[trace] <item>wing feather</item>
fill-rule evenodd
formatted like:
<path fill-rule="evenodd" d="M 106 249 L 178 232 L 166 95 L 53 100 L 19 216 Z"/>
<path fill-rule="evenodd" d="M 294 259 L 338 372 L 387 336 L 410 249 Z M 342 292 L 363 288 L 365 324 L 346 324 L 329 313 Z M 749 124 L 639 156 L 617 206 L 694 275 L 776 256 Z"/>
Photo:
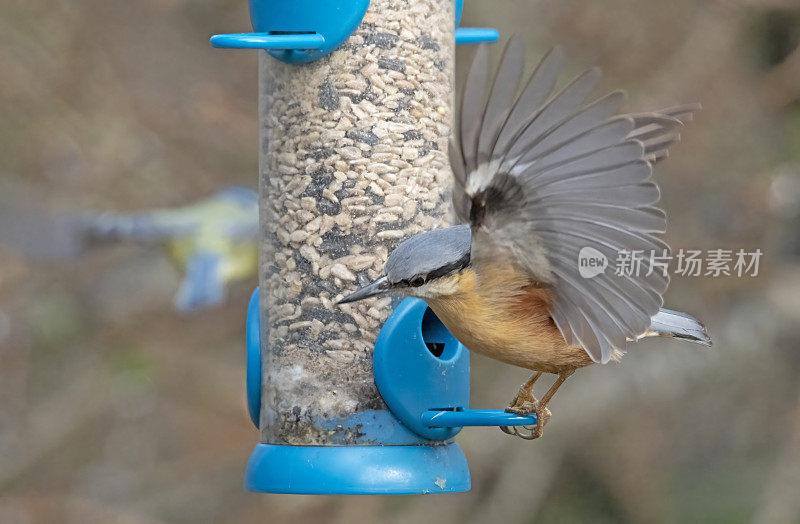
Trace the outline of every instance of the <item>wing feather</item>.
<path fill-rule="evenodd" d="M 526 85 L 508 115 L 496 142 L 493 152 L 493 157 L 504 156 L 520 132 L 524 130 L 536 115 L 542 104 L 546 101 L 556 84 L 564 59 L 563 49 L 556 47 L 547 52 L 529 78 Z M 517 37 L 512 37 L 512 42 Z"/>
<path fill-rule="evenodd" d="M 472 63 L 468 74 L 462 102 L 461 115 L 461 150 L 466 171 L 474 171 L 477 166 L 477 149 L 484 113 L 487 88 L 486 72 L 488 65 L 488 54 L 486 46 L 480 46 Z"/>
<path fill-rule="evenodd" d="M 519 162 L 525 163 L 540 157 L 544 152 L 566 144 L 571 140 L 595 130 L 617 112 L 624 101 L 625 95 L 622 91 L 617 91 L 591 104 L 560 124 L 542 137 L 540 141 L 528 149 L 520 158 Z M 629 126 L 633 123 L 625 123 Z"/>
<path fill-rule="evenodd" d="M 517 88 L 523 72 L 524 62 L 524 47 L 520 39 L 515 38 L 511 40 L 505 49 L 503 59 L 494 81 L 486 107 L 482 125 L 478 140 L 477 160 L 479 164 L 487 162 L 491 155 L 496 142 L 505 122 L 517 92 Z"/>
<path fill-rule="evenodd" d="M 511 38 L 492 82 L 487 81 L 488 56 L 485 49 L 479 49 L 469 72 L 462 107 L 460 137 L 449 145 L 455 181 L 452 197 L 457 217 L 471 223 L 473 231 L 472 257 L 479 272 L 481 263 L 514 264 L 527 272 L 532 280 L 550 286 L 555 294 L 550 314 L 569 345 L 581 345 L 595 362 L 606 362 L 617 352 L 625 349 L 626 340 L 642 335 L 663 303 L 662 296 L 669 284 L 669 276 L 654 265 L 649 255 L 669 254 L 669 246 L 656 236 L 666 230 L 666 214 L 654 205 L 660 198 L 659 187 L 651 180 L 652 163 L 665 156 L 669 146 L 679 139 L 677 131 L 699 108 L 699 104 L 688 104 L 647 113 L 619 114 L 626 95 L 619 90 L 594 101 L 588 101 L 601 76 L 599 69 L 589 69 L 553 95 L 559 71 L 564 60 L 560 47 L 547 53 L 517 95 L 525 57 L 520 40 Z M 584 248 L 607 259 L 609 268 L 593 276 L 582 276 L 579 259 Z M 636 257 L 630 268 L 613 270 L 610 265 L 625 255 Z"/>
<path fill-rule="evenodd" d="M 599 68 L 594 68 L 583 73 L 577 77 L 540 109 L 529 124 L 523 130 L 520 135 L 511 145 L 508 152 L 503 155 L 507 158 L 514 159 L 524 153 L 535 144 L 554 126 L 562 121 L 565 115 L 569 115 L 581 106 L 600 80 L 601 74 Z"/>

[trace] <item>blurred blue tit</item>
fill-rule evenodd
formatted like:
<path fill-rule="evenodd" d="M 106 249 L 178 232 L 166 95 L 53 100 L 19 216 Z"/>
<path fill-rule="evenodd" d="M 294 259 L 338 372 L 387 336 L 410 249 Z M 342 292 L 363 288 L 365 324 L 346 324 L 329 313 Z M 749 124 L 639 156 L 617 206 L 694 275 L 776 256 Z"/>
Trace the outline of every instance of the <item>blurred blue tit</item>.
<path fill-rule="evenodd" d="M 219 304 L 224 300 L 226 284 L 256 274 L 257 267 L 258 197 L 254 191 L 240 187 L 228 187 L 208 199 L 183 208 L 122 215 L 107 213 L 83 218 L 83 227 L 92 241 L 122 240 L 164 245 L 170 257 L 184 276 L 174 302 L 175 308 L 182 312 L 189 312 Z"/>
<path fill-rule="evenodd" d="M 174 301 L 175 308 L 181 312 L 189 312 L 219 304 L 225 299 L 226 284 L 255 275 L 257 270 L 258 198 L 254 191 L 241 187 L 229 187 L 202 201 L 185 207 L 128 214 L 103 213 L 99 214 L 64 214 L 56 215 L 5 201 L 0 206 L 0 241 L 37 260 L 75 258 L 90 248 L 112 242 L 131 242 L 164 246 L 170 258 L 184 277 Z"/>

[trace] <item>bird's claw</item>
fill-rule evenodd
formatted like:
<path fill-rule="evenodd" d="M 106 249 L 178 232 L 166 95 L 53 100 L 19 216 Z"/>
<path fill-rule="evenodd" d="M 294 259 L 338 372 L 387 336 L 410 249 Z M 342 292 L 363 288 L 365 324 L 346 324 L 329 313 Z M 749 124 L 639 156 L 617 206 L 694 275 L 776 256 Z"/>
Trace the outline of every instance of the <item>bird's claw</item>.
<path fill-rule="evenodd" d="M 528 416 L 535 413 L 537 417 L 537 424 L 533 425 L 517 426 L 501 426 L 500 429 L 505 433 L 511 435 L 515 435 L 526 440 L 532 440 L 542 436 L 544 426 L 549 420 L 551 416 L 551 412 L 545 405 L 543 408 L 537 400 L 529 401 L 521 401 L 516 398 L 512 404 L 507 407 L 505 411 L 509 413 L 513 413 L 522 416 Z"/>

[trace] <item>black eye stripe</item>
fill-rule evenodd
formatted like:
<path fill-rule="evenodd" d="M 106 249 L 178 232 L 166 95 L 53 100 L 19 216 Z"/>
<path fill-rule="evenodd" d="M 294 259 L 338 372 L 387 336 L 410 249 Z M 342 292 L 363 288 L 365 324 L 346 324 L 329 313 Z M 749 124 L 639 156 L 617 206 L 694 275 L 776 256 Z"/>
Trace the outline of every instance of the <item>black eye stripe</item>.
<path fill-rule="evenodd" d="M 388 276 L 393 285 L 397 286 L 412 287 L 419 287 L 441 277 L 447 276 L 458 272 L 468 266 L 470 261 L 470 252 L 466 251 L 457 261 L 447 264 L 435 269 L 424 275 L 419 275 L 407 278 L 392 280 L 393 276 L 390 272 Z"/>
<path fill-rule="evenodd" d="M 401 285 L 402 284 L 409 287 L 419 287 L 423 285 L 427 282 L 425 278 L 421 276 L 410 279 L 405 279 L 401 281 Z"/>

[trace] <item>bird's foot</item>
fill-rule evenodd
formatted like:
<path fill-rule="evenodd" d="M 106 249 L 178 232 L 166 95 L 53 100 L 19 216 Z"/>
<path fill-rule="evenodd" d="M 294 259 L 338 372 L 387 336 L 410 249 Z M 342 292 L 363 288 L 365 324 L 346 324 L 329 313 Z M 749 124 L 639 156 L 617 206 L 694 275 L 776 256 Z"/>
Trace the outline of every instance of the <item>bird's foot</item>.
<path fill-rule="evenodd" d="M 513 413 L 522 416 L 528 416 L 535 413 L 537 417 L 537 422 L 535 425 L 517 426 L 501 426 L 501 430 L 510 435 L 515 435 L 526 440 L 532 440 L 542 436 L 544 426 L 549 420 L 551 416 L 551 412 L 546 406 L 542 406 L 534 397 L 532 401 L 526 400 L 520 400 L 519 396 L 504 410 L 509 413 Z"/>

